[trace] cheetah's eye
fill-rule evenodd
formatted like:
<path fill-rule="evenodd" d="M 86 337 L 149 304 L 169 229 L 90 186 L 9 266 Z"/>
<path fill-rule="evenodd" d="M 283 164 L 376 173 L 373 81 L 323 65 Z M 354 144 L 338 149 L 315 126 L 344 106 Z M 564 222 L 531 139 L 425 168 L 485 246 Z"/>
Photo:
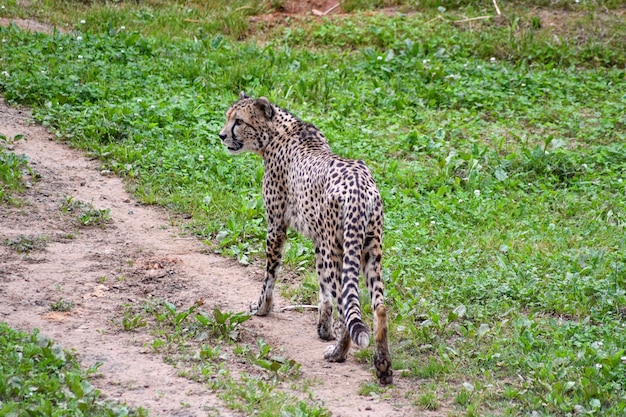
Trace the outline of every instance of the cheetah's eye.
<path fill-rule="evenodd" d="M 234 121 L 235 126 L 241 125 L 243 123 L 241 119 L 235 119 L 235 123 Z"/>

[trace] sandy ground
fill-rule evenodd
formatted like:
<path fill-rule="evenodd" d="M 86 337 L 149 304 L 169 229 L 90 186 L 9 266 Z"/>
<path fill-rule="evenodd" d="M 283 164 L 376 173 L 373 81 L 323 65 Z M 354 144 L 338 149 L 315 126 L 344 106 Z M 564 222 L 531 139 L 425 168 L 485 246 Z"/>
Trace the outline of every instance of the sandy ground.
<path fill-rule="evenodd" d="M 0 205 L 0 242 L 16 239 L 21 235 L 46 236 L 48 243 L 44 250 L 21 254 L 0 243 L 0 319 L 15 328 L 30 331 L 36 328 L 66 349 L 75 351 L 86 368 L 102 361 L 98 376 L 92 383 L 108 398 L 149 409 L 151 416 L 173 416 L 238 415 L 226 407 L 207 386 L 178 376 L 178 370 L 167 364 L 148 346 L 154 338 L 148 331 L 127 332 L 122 330 L 119 321 L 126 304 L 139 304 L 150 298 L 168 300 L 180 308 L 187 308 L 200 299 L 204 300 L 204 310 L 211 311 L 216 304 L 223 311 L 246 311 L 248 305 L 258 297 L 263 274 L 259 266 L 244 267 L 231 260 L 211 254 L 195 239 L 183 235 L 164 209 L 139 204 L 126 191 L 122 179 L 101 172 L 99 162 L 54 140 L 45 129 L 33 123 L 28 110 L 9 107 L 0 100 L 0 133 L 9 138 L 24 134 L 23 139 L 15 142 L 13 152 L 26 155 L 32 168 L 41 176 L 20 198 L 26 204 L 16 207 Z M 411 388 L 408 380 L 396 376 L 396 385 L 381 398 L 358 396 L 358 389 L 365 382 L 374 382 L 371 366 L 358 363 L 352 356 L 343 364 L 328 364 L 321 358 L 328 343 L 318 339 L 315 328 L 315 312 L 279 311 L 289 303 L 279 298 L 272 314 L 267 317 L 254 317 L 244 325 L 251 333 L 263 338 L 283 355 L 301 364 L 302 377 L 315 381 L 312 391 L 337 416 L 403 416 L 426 415 L 412 408 L 406 394 Z M 100 209 L 110 209 L 112 221 L 104 227 L 79 227 L 59 208 L 69 196 Z M 51 312 L 50 305 L 61 299 L 75 304 L 68 313 Z"/>

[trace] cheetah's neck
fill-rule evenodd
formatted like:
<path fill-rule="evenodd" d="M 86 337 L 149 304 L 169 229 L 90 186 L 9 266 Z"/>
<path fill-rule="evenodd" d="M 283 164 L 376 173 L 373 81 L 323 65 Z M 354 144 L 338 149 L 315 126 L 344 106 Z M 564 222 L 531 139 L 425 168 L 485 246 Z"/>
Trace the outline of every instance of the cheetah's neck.
<path fill-rule="evenodd" d="M 276 135 L 280 137 L 284 137 L 292 135 L 298 128 L 304 124 L 301 120 L 286 110 L 276 107 L 275 108 L 276 113 L 274 119 L 274 124 Z"/>

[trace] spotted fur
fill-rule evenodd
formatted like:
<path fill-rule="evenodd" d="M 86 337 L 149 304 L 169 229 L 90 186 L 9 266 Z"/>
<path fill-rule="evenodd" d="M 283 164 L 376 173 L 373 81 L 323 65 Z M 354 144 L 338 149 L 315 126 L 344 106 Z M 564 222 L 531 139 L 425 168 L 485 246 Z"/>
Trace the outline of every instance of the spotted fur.
<path fill-rule="evenodd" d="M 272 309 L 274 288 L 288 226 L 313 239 L 320 292 L 319 312 L 317 328 L 319 336 L 325 340 L 334 340 L 333 323 L 333 299 L 337 307 L 339 320 L 336 342 L 325 354 L 325 359 L 331 362 L 343 362 L 346 358 L 352 340 L 359 347 L 368 347 L 370 335 L 362 320 L 358 289 L 359 271 L 364 275 L 374 311 L 375 369 L 381 384 L 392 384 L 393 374 L 388 346 L 388 329 L 381 274 L 383 215 L 382 201 L 370 171 L 362 161 L 345 159 L 333 154 L 326 139 L 316 127 L 300 120 L 285 110 L 273 105 L 265 98 L 252 99 L 242 92 L 238 101 L 226 111 L 226 124 L 219 135 L 223 145 L 234 155 L 248 150 L 259 155 L 264 159 L 263 195 L 267 213 L 267 254 L 265 280 L 260 298 L 252 307 L 257 315 L 267 315 Z"/>

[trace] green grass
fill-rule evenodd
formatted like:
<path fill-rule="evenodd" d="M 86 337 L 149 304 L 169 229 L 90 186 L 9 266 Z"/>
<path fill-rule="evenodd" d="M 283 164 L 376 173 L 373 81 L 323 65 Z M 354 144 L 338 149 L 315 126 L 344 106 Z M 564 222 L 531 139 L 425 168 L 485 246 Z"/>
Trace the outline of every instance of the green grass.
<path fill-rule="evenodd" d="M 626 119 L 624 27 L 600 6 L 614 7 L 616 3 L 596 2 L 575 6 L 571 18 L 555 29 L 543 24 L 538 10 L 507 9 L 506 20 L 484 19 L 471 25 L 454 21 L 485 12 L 493 2 L 460 2 L 437 18 L 436 6 L 411 15 L 360 14 L 338 18 L 302 19 L 290 27 L 278 25 L 242 37 L 218 28 L 205 29 L 202 36 L 137 17 L 147 5 L 85 8 L 86 24 L 70 35 L 29 34 L 12 27 L 0 30 L 3 71 L 11 74 L 0 78 L 0 90 L 8 101 L 33 106 L 37 120 L 54 130 L 60 138 L 99 157 L 104 167 L 124 177 L 141 200 L 193 215 L 185 229 L 206 241 L 214 251 L 238 258 L 243 264 L 263 255 L 265 225 L 260 183 L 263 169 L 260 159 L 250 155 L 233 158 L 224 152 L 217 137 L 227 109 L 242 89 L 255 96 L 264 95 L 323 130 L 337 154 L 365 160 L 375 174 L 386 208 L 384 274 L 390 308 L 392 344 L 395 366 L 410 378 L 423 378 L 444 387 L 412 399 L 424 408 L 451 406 L 465 414 L 548 415 L 582 412 L 619 416 L 626 408 L 624 311 L 626 306 L 626 198 Z M 288 267 L 310 275 L 313 255 L 308 241 L 291 235 L 285 258 Z M 119 24 L 136 19 L 139 23 L 119 31 Z M 206 12 L 207 27 L 219 21 Z M 307 299 L 310 293 L 286 292 Z M 154 33 L 157 25 L 164 25 L 164 34 Z M 90 13 L 102 13 L 92 22 Z"/>
<path fill-rule="evenodd" d="M 110 213 L 110 209 L 95 209 L 92 204 L 77 200 L 72 196 L 66 196 L 62 202 L 60 207 L 61 211 L 74 219 L 77 224 L 83 227 L 94 226 L 103 227 L 111 221 Z"/>
<path fill-rule="evenodd" d="M 59 298 L 59 300 L 55 302 L 50 304 L 50 309 L 51 311 L 60 312 L 67 312 L 71 310 L 75 307 L 74 303 L 70 301 L 66 301 L 61 298 Z"/>
<path fill-rule="evenodd" d="M 8 416 L 28 416 L 32 415 L 43 416 L 51 415 L 112 417 L 117 416 L 147 416 L 145 410 L 130 410 L 124 406 L 116 406 L 106 403 L 101 399 L 99 391 L 90 385 L 87 376 L 90 372 L 95 372 L 97 367 L 86 371 L 82 370 L 73 355 L 63 350 L 37 331 L 31 334 L 13 331 L 4 323 L 0 323 L 0 414 Z"/>
<path fill-rule="evenodd" d="M 8 138 L 4 135 L 0 134 L 0 203 L 5 202 L 16 203 L 14 196 L 25 188 L 24 174 L 34 174 L 34 172 L 27 164 L 27 158 L 23 155 L 18 155 L 11 151 L 14 141 L 21 139 L 23 135 L 18 135 L 15 137 Z"/>
<path fill-rule="evenodd" d="M 29 253 L 33 251 L 41 251 L 45 250 L 49 240 L 47 236 L 33 236 L 21 235 L 13 239 L 6 239 L 4 243 L 10 248 L 14 250 L 19 253 Z"/>

